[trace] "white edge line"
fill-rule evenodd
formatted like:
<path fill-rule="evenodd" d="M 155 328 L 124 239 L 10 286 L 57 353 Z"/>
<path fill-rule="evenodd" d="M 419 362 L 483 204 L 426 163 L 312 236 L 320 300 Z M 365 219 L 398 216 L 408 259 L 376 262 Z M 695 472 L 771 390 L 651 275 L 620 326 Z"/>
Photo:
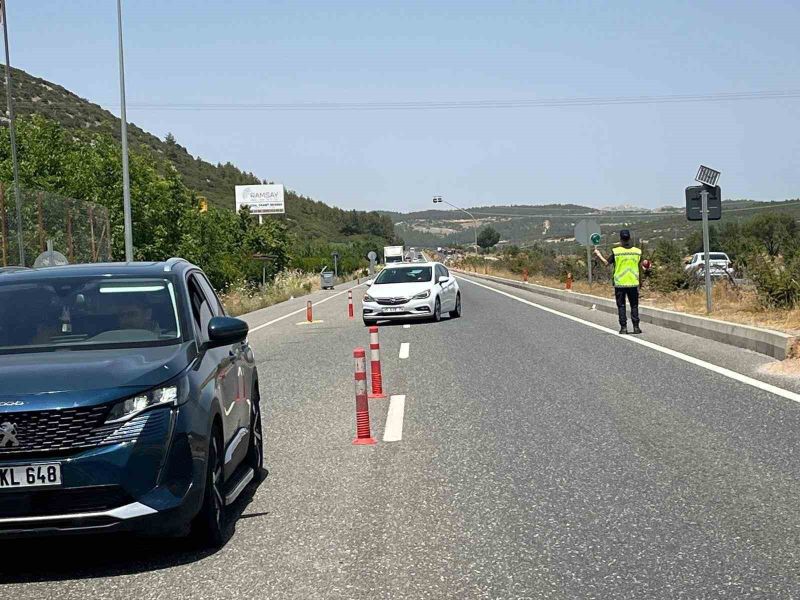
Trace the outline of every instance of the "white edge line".
<path fill-rule="evenodd" d="M 306 306 L 303 307 L 295 311 L 289 313 L 265 323 L 249 329 L 249 334 L 259 330 L 290 317 L 300 313 L 306 310 Z M 325 298 L 315 303 L 311 303 L 313 307 L 324 303 L 332 299 L 342 295 L 364 284 L 359 284 L 348 289 Z"/>
<path fill-rule="evenodd" d="M 402 342 L 400 347 L 399 356 L 400 359 L 405 359 L 409 358 L 410 350 L 410 343 L 406 342 Z"/>
<path fill-rule="evenodd" d="M 694 365 L 701 367 L 739 382 L 776 395 L 795 402 L 800 403 L 800 394 L 770 384 L 731 370 L 656 344 L 631 335 L 621 335 L 612 329 L 535 303 L 501 290 L 485 285 L 459 275 L 458 278 L 470 283 L 555 315 L 580 323 L 606 333 L 613 335 L 622 341 L 638 344 Z"/>
<path fill-rule="evenodd" d="M 402 435 L 404 415 L 405 395 L 392 395 L 390 398 L 390 403 L 387 415 L 384 431 L 383 441 L 389 442 L 402 440 Z"/>

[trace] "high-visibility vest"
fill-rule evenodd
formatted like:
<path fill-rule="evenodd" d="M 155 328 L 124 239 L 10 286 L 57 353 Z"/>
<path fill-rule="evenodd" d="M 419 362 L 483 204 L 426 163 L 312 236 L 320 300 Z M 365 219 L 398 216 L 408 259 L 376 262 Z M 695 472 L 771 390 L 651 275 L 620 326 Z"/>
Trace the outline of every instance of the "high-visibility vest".
<path fill-rule="evenodd" d="M 627 248 L 623 247 L 614 247 L 612 250 L 614 257 L 614 272 L 613 277 L 614 287 L 639 287 L 639 265 L 641 257 L 641 249 L 634 247 Z"/>

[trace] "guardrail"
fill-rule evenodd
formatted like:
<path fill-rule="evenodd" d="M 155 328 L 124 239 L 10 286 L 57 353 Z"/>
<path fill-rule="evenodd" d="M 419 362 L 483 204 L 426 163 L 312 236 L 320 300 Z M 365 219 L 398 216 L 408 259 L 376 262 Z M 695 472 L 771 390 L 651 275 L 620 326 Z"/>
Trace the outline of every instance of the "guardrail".
<path fill-rule="evenodd" d="M 639 312 L 641 321 L 676 330 L 703 338 L 754 351 L 781 360 L 800 355 L 800 337 L 781 332 L 662 309 L 640 305 Z M 561 290 L 490 275 L 479 274 L 455 269 L 450 269 L 461 274 L 489 281 L 493 281 L 573 304 L 589 307 L 594 306 L 598 310 L 616 315 L 617 309 L 614 300 L 571 291 Z"/>

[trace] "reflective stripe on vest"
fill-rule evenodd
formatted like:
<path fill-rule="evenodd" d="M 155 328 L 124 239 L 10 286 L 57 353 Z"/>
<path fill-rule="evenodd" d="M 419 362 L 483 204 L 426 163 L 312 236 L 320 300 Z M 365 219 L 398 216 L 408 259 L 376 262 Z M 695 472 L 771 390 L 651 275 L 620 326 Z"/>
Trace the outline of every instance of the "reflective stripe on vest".
<path fill-rule="evenodd" d="M 639 287 L 639 264 L 641 257 L 641 249 L 634 247 L 628 248 L 620 247 L 616 247 L 612 249 L 614 257 L 614 273 L 613 278 L 615 287 Z"/>

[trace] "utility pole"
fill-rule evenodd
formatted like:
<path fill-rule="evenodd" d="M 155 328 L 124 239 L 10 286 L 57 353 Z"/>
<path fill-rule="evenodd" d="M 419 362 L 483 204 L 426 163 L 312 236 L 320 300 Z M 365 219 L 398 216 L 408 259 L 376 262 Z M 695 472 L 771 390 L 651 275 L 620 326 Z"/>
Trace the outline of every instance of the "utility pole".
<path fill-rule="evenodd" d="M 129 173 L 127 127 L 125 83 L 124 76 L 123 34 L 122 25 L 122 11 L 121 0 L 117 0 L 118 26 L 118 43 L 121 109 L 121 136 L 123 180 L 123 199 L 125 255 L 126 262 L 133 262 L 132 223 Z"/>
<path fill-rule="evenodd" d="M 25 266 L 25 257 L 21 203 L 22 202 L 19 181 L 19 171 L 16 142 L 15 121 L 15 117 L 13 100 L 12 77 L 11 71 L 9 42 L 7 24 L 6 5 L 5 0 L 0 0 L 0 6 L 2 9 L 2 18 L 5 48 L 6 67 L 5 71 L 6 77 L 6 87 L 12 160 L 15 197 L 17 228 L 19 252 L 19 260 L 20 266 Z"/>

